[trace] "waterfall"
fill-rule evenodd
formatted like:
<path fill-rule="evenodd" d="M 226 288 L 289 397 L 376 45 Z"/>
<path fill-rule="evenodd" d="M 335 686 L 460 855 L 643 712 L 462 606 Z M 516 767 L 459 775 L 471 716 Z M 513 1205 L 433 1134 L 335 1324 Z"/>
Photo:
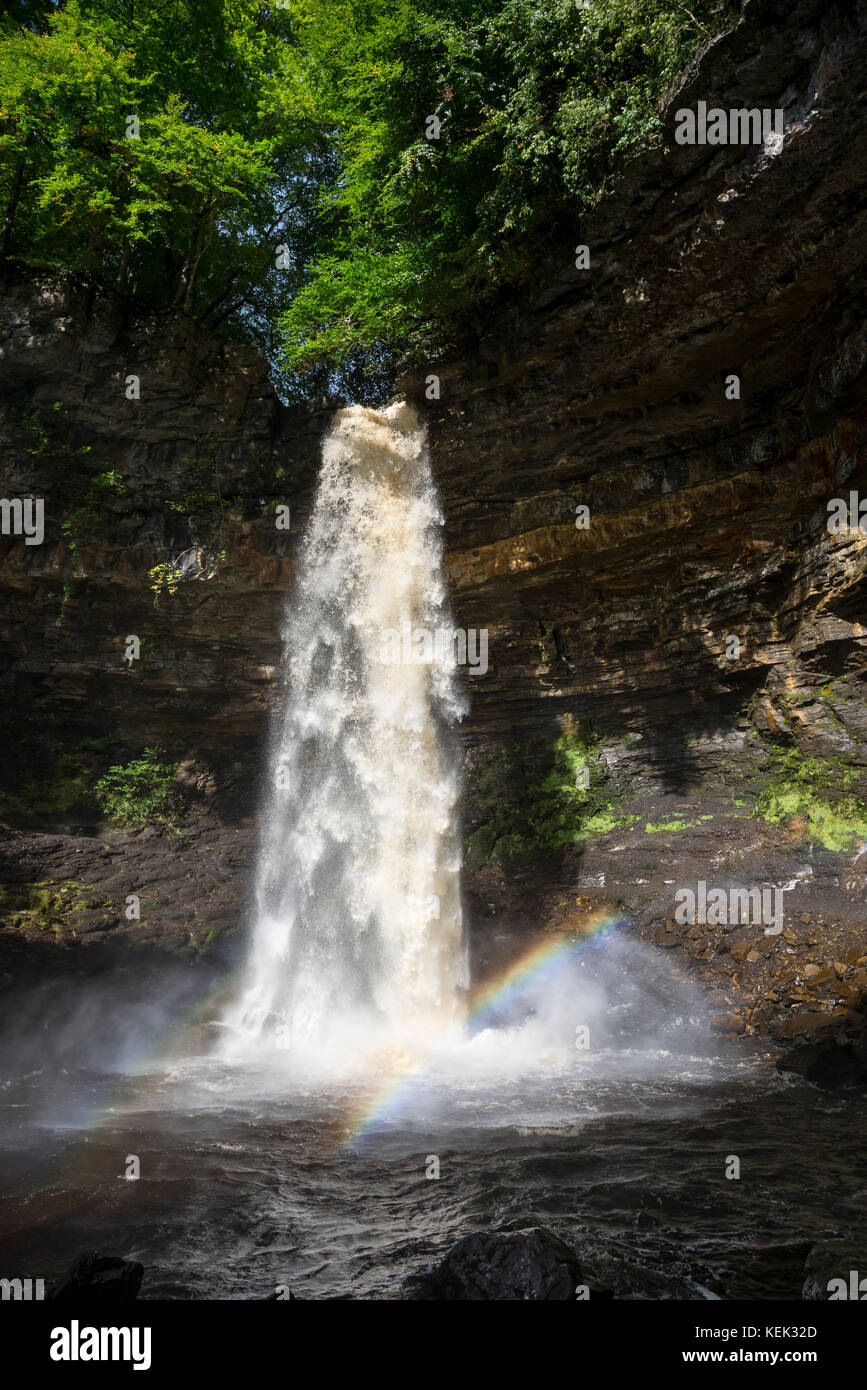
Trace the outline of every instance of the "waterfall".
<path fill-rule="evenodd" d="M 317 496 L 300 551 L 296 585 L 284 621 L 282 708 L 272 736 L 267 806 L 256 874 L 253 936 L 241 995 L 226 1019 L 228 1051 L 254 1053 L 277 1047 L 308 1058 L 384 1045 L 401 1046 L 450 1024 L 457 1017 L 468 974 L 459 892 L 458 770 L 446 733 L 463 712 L 452 658 L 404 662 L 386 659 L 389 634 L 451 629 L 443 571 L 442 520 L 432 480 L 424 430 L 411 407 L 400 402 L 381 411 L 355 406 L 338 411 L 324 444 Z"/>

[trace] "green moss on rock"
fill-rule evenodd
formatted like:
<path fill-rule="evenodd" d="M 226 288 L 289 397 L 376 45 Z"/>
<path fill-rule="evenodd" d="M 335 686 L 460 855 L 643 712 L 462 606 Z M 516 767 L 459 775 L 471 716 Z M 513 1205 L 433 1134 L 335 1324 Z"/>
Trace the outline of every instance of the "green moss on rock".
<path fill-rule="evenodd" d="M 806 820 L 808 835 L 829 850 L 850 851 L 858 841 L 867 839 L 867 800 L 850 790 L 859 782 L 859 772 L 840 761 L 805 757 L 796 749 L 775 749 L 770 752 L 772 776 L 758 799 L 755 816 L 774 823 L 783 823 L 800 817 Z"/>
<path fill-rule="evenodd" d="M 673 832 L 695 828 L 703 822 L 713 819 L 712 814 L 700 815 L 696 820 L 688 821 L 680 817 L 675 817 L 670 820 L 657 823 L 647 822 L 645 828 L 645 833 Z"/>
<path fill-rule="evenodd" d="M 56 935 L 64 935 L 71 930 L 69 919 L 71 915 L 86 908 L 94 897 L 94 888 L 84 883 L 72 880 L 57 882 L 46 880 L 34 884 L 22 885 L 0 885 L 0 921 L 8 929 L 30 933 L 51 932 Z"/>
<path fill-rule="evenodd" d="M 602 834 L 635 818 L 619 815 L 611 781 L 598 756 L 598 740 L 585 731 L 568 730 L 555 739 L 536 739 L 515 743 L 487 753 L 477 765 L 467 790 L 467 812 L 475 827 L 465 841 L 465 862 L 469 868 L 533 850 L 552 848 Z"/>

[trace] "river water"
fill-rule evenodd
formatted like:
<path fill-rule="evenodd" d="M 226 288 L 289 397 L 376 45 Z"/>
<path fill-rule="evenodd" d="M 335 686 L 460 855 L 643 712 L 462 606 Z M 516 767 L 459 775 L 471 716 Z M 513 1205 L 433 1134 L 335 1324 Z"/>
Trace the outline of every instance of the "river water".
<path fill-rule="evenodd" d="M 713 1050 L 617 1046 L 585 1055 L 547 1052 L 518 1067 L 505 1036 L 490 1028 L 465 1045 L 478 1051 L 475 1067 L 456 1074 L 452 1058 L 382 1087 L 383 1074 L 341 1082 L 287 1077 L 282 1057 L 270 1067 L 232 1064 L 205 1055 L 139 1067 L 134 1075 L 58 1068 L 8 1077 L 2 1090 L 2 1257 L 5 1274 L 54 1278 L 87 1248 L 139 1259 L 146 1268 L 142 1298 L 259 1299 L 288 1284 L 297 1298 L 389 1299 L 460 1237 L 472 1231 L 548 1226 L 579 1251 L 589 1276 L 632 1298 L 799 1298 L 808 1242 L 867 1234 L 867 1154 L 864 1100 L 835 1098 L 779 1076 L 761 1053 L 714 1055 Z M 740 1178 L 725 1178 L 732 1155 L 740 1159 Z M 140 1178 L 127 1178 L 131 1154 L 140 1160 Z"/>

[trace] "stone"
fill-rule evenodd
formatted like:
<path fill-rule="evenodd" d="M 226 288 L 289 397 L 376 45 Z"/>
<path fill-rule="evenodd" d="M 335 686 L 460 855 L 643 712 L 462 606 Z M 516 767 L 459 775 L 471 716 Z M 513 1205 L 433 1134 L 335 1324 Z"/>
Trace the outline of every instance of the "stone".
<path fill-rule="evenodd" d="M 830 1299 L 833 1288 L 829 1290 L 829 1283 L 843 1279 L 848 1295 L 856 1284 L 858 1302 L 867 1297 L 867 1289 L 857 1289 L 857 1285 L 862 1278 L 867 1278 L 867 1246 L 862 1242 L 851 1240 L 819 1242 L 808 1253 L 805 1264 L 805 1276 L 801 1296 L 805 1300 L 819 1301 Z M 850 1278 L 854 1272 L 856 1280 Z"/>
<path fill-rule="evenodd" d="M 142 1264 L 119 1257 L 98 1255 L 95 1251 L 79 1255 L 65 1280 L 49 1296 L 55 1302 L 102 1303 L 131 1301 L 137 1298 L 143 1280 L 144 1268 Z"/>
<path fill-rule="evenodd" d="M 440 1264 L 423 1279 L 412 1296 L 419 1301 L 567 1301 L 575 1299 L 576 1287 L 582 1283 L 580 1263 L 575 1253 L 551 1232 L 543 1228 L 495 1234 L 479 1233 L 465 1237 L 452 1246 Z"/>
<path fill-rule="evenodd" d="M 723 1032 L 742 1033 L 746 1031 L 746 1019 L 736 1011 L 723 1015 L 713 1016 L 711 1020 L 711 1026 L 717 1031 Z"/>
<path fill-rule="evenodd" d="M 834 967 L 830 965 L 826 966 L 818 966 L 814 964 L 806 965 L 805 974 L 810 989 L 817 988 L 821 986 L 832 982 L 836 980 L 836 975 Z"/>
<path fill-rule="evenodd" d="M 839 1092 L 864 1091 L 867 1087 L 867 1054 L 861 1044 L 843 1043 L 831 1039 L 795 1047 L 776 1060 L 777 1071 L 799 1075 L 821 1089 Z"/>
<path fill-rule="evenodd" d="M 827 1014 L 816 1012 L 797 1012 L 790 1015 L 773 1028 L 772 1032 L 775 1039 L 782 1040 L 815 1034 L 824 1034 L 833 1026 L 833 1022 Z"/>
<path fill-rule="evenodd" d="M 679 947 L 681 943 L 678 937 L 664 930 L 661 930 L 656 933 L 654 940 L 656 945 L 666 949 L 670 949 Z"/>

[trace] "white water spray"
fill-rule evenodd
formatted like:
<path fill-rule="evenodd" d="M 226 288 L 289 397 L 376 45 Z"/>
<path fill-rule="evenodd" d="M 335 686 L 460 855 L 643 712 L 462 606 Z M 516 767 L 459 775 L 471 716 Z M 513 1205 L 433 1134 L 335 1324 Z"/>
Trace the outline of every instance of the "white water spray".
<path fill-rule="evenodd" d="M 314 511 L 301 548 L 296 589 L 284 622 L 284 707 L 271 750 L 271 787 L 256 880 L 255 926 L 244 991 L 227 1018 L 226 1051 L 236 1056 L 275 1048 L 322 1061 L 364 1048 L 411 1045 L 456 1021 L 468 974 L 459 895 L 458 774 L 443 731 L 463 713 L 452 662 L 398 664 L 382 661 L 383 634 L 409 624 L 416 630 L 438 631 L 450 625 L 443 575 L 440 514 L 430 473 L 424 432 L 411 408 L 402 402 L 380 412 L 356 406 L 339 411 L 323 447 L 323 461 Z"/>

